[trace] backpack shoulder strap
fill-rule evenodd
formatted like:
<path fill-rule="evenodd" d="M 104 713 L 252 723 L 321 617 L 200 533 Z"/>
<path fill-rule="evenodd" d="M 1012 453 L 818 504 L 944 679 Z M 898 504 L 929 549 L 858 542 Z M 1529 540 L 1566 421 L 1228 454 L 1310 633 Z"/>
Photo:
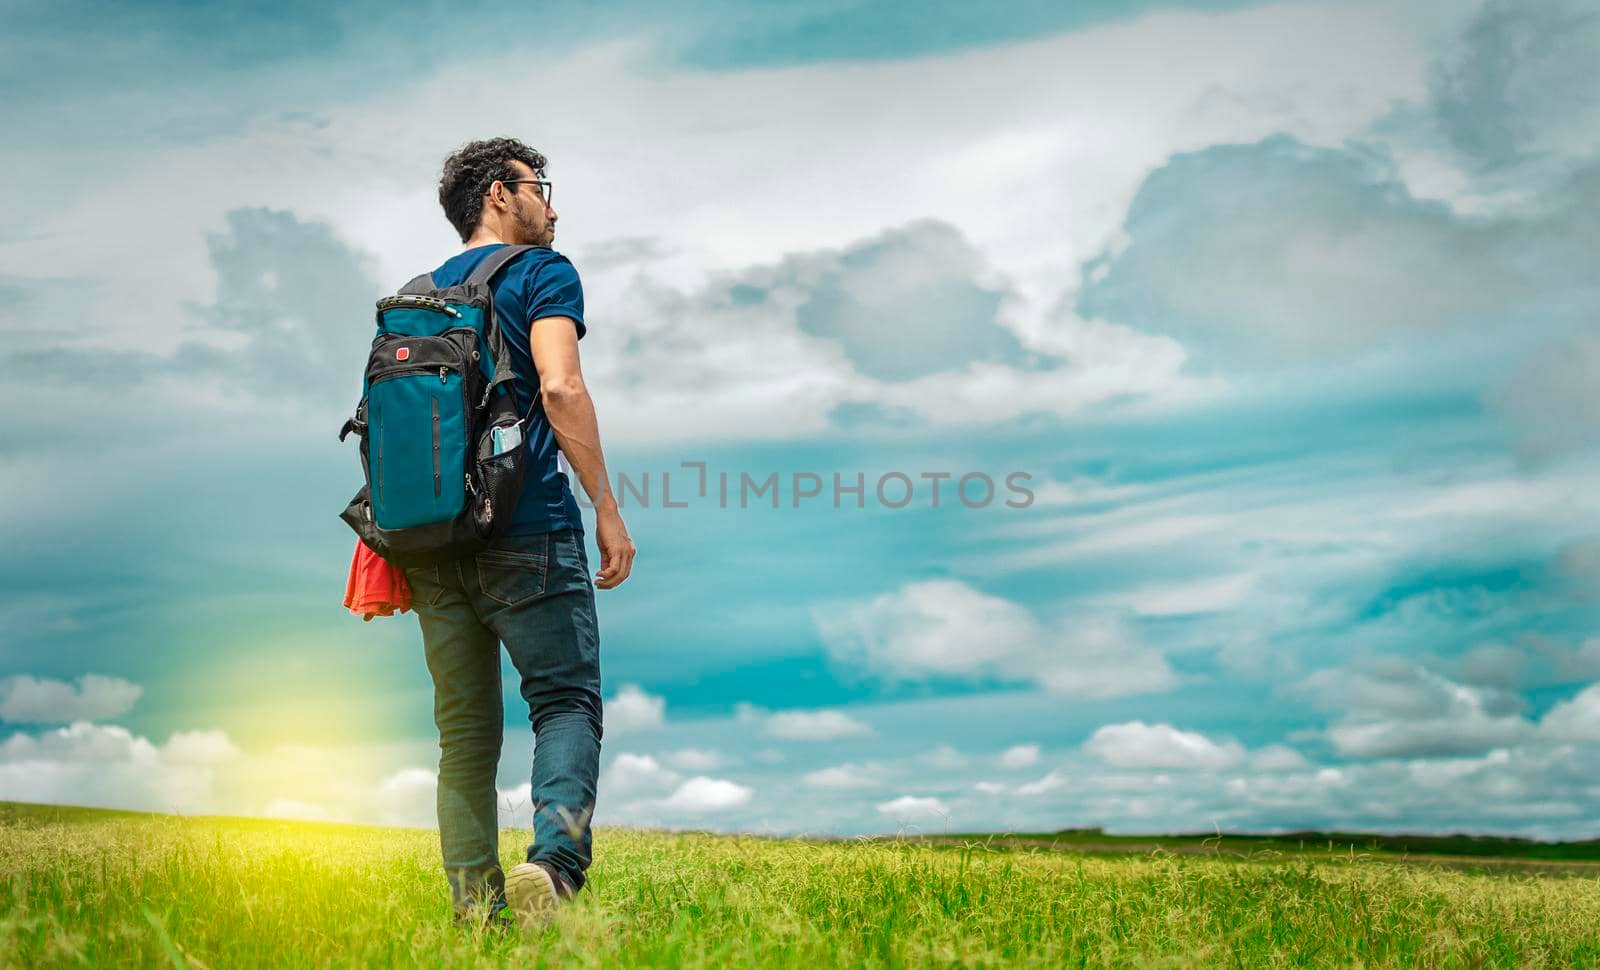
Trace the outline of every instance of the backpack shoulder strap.
<path fill-rule="evenodd" d="M 523 252 L 536 247 L 529 245 L 507 245 L 491 253 L 483 259 L 465 281 L 466 285 L 485 284 L 508 263 Z M 431 273 L 424 273 L 413 278 L 398 290 L 398 294 L 425 294 L 437 288 Z"/>
<path fill-rule="evenodd" d="M 515 378 L 509 351 L 504 339 L 496 312 L 492 318 L 488 337 L 495 366 L 493 376 L 485 391 L 480 407 L 486 404 L 497 386 L 509 383 Z M 491 253 L 481 261 L 465 281 L 466 285 L 488 285 L 496 274 L 510 262 L 525 251 L 537 247 L 524 245 L 507 245 Z M 530 423 L 533 413 L 542 406 L 541 396 L 537 387 L 530 388 L 532 400 L 527 414 L 521 419 L 524 425 Z"/>
<path fill-rule="evenodd" d="M 425 294 L 436 289 L 431 273 L 424 273 L 414 278 L 399 289 L 398 294 Z"/>
<path fill-rule="evenodd" d="M 481 261 L 465 281 L 467 285 L 488 284 L 494 275 L 514 258 L 526 251 L 535 247 L 531 245 L 506 245 L 490 254 Z"/>

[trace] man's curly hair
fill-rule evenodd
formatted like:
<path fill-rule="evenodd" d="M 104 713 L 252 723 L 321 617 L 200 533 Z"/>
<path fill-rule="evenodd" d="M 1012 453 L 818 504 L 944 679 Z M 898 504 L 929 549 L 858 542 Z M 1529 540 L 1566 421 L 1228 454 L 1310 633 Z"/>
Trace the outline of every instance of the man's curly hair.
<path fill-rule="evenodd" d="M 519 177 L 510 164 L 513 160 L 524 162 L 542 179 L 547 161 L 545 156 L 514 138 L 499 137 L 470 142 L 452 154 L 445 160 L 439 186 L 439 199 L 447 217 L 465 243 L 480 222 L 484 198 L 492 182 Z"/>

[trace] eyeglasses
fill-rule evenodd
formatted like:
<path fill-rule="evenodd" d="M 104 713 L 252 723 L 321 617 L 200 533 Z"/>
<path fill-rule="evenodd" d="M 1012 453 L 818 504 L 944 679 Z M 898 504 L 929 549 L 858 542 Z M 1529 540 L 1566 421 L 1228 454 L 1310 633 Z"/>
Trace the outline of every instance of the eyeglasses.
<path fill-rule="evenodd" d="M 541 198 L 547 206 L 551 204 L 553 193 L 552 181 L 540 179 L 512 179 L 510 180 L 499 180 L 504 184 L 534 184 L 540 187 Z"/>

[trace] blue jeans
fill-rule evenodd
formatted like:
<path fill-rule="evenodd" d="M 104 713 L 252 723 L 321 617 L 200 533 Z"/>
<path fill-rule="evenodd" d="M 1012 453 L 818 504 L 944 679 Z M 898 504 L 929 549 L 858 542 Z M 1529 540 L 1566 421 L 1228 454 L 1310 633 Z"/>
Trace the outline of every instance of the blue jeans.
<path fill-rule="evenodd" d="M 504 907 L 504 878 L 499 863 L 496 776 L 504 729 L 499 642 L 503 642 L 520 677 L 520 692 L 528 706 L 535 742 L 531 777 L 534 835 L 526 860 L 549 864 L 566 876 L 574 889 L 581 888 L 592 855 L 589 819 L 594 809 L 602 729 L 598 631 L 592 582 L 582 534 L 570 528 L 541 535 L 504 537 L 476 555 L 437 566 L 406 569 L 421 626 L 427 664 L 434 683 L 434 715 L 440 738 L 437 808 L 443 862 L 456 911 L 486 899 L 495 911 Z"/>

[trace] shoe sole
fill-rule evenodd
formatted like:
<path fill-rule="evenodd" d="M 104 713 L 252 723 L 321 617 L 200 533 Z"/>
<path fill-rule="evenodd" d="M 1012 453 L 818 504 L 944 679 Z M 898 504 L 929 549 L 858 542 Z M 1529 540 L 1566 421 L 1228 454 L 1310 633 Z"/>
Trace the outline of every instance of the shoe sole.
<path fill-rule="evenodd" d="M 513 910 L 524 927 L 539 929 L 548 924 L 553 917 L 558 905 L 556 890 L 552 876 L 542 867 L 532 863 L 522 863 L 510 870 L 505 877 L 505 890 L 508 907 Z"/>

